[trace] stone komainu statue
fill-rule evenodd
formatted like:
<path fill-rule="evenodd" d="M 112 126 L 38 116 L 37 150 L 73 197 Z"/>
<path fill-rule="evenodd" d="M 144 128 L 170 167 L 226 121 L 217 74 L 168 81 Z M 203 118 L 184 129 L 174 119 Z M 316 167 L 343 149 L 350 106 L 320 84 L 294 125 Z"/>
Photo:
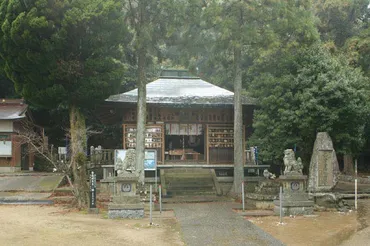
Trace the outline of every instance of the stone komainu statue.
<path fill-rule="evenodd" d="M 285 168 L 284 173 L 284 175 L 300 175 L 304 174 L 302 172 L 303 166 L 302 161 L 300 157 L 296 160 L 294 151 L 291 149 L 286 149 L 284 152 L 284 160 L 283 158 Z"/>
<path fill-rule="evenodd" d="M 125 157 L 123 161 L 118 163 L 117 166 L 117 175 L 120 176 L 125 173 L 135 173 L 136 171 L 136 154 L 134 149 L 128 149 L 126 152 L 126 153 Z"/>

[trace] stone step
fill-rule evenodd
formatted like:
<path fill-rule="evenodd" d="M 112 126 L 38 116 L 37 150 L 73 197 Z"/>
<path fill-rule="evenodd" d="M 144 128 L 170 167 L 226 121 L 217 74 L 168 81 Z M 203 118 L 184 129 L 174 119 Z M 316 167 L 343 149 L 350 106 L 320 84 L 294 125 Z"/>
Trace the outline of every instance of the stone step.
<path fill-rule="evenodd" d="M 198 187 L 207 187 L 214 186 L 213 182 L 201 183 L 203 182 L 166 182 L 166 187 Z"/>
<path fill-rule="evenodd" d="M 183 196 L 179 195 L 168 198 L 162 198 L 162 203 L 166 204 L 177 203 L 192 203 L 211 202 L 230 201 L 230 199 L 226 197 L 221 196 L 217 196 L 213 194 L 214 195 L 189 195 Z"/>
<path fill-rule="evenodd" d="M 73 196 L 53 196 L 55 197 L 51 197 L 51 199 L 54 203 L 55 204 L 72 204 L 75 199 Z"/>
<path fill-rule="evenodd" d="M 167 194 L 173 196 L 180 196 L 187 197 L 215 195 L 215 190 L 212 175 L 209 169 L 205 169 L 184 168 L 180 169 L 165 170 L 164 174 L 166 182 L 166 186 Z"/>
<path fill-rule="evenodd" d="M 196 183 L 201 185 L 204 184 L 209 183 L 213 183 L 213 180 L 211 179 L 185 179 L 181 178 L 175 179 L 167 179 L 167 177 L 166 176 L 165 182 L 168 183 Z"/>
<path fill-rule="evenodd" d="M 174 195 L 178 196 L 179 195 L 184 196 L 201 195 L 207 195 L 209 194 L 216 195 L 216 191 L 212 190 L 169 190 L 168 189 L 167 194 L 174 196 Z"/>
<path fill-rule="evenodd" d="M 166 169 L 165 172 L 166 174 L 179 173 L 185 173 L 202 174 L 209 174 L 209 170 L 208 169 L 196 168 L 177 168 L 175 169 Z"/>
<path fill-rule="evenodd" d="M 178 175 L 179 174 L 173 175 L 166 175 L 168 174 L 165 175 L 166 179 L 209 179 L 213 178 L 209 175 L 193 175 L 189 174 L 183 175 L 184 174 Z"/>
<path fill-rule="evenodd" d="M 216 192 L 212 190 L 168 190 L 167 193 L 168 196 L 186 196 L 203 195 L 216 195 Z"/>
<path fill-rule="evenodd" d="M 171 179 L 175 180 L 179 179 L 190 180 L 201 180 L 206 179 L 204 180 L 211 179 L 212 179 L 212 176 L 208 175 L 206 176 L 202 176 L 186 175 L 178 175 L 174 176 L 168 175 L 170 176 L 165 175 L 166 180 L 167 179 Z"/>
<path fill-rule="evenodd" d="M 213 184 L 205 184 L 201 185 L 193 184 L 167 184 L 167 190 L 172 189 L 184 189 L 184 190 L 188 189 L 192 190 L 191 189 L 195 190 L 196 189 L 212 189 L 214 188 Z"/>
<path fill-rule="evenodd" d="M 243 216 L 252 217 L 271 216 L 275 215 L 273 214 L 275 213 L 271 210 L 245 210 L 243 213 L 242 209 L 237 209 L 236 211 L 239 215 Z"/>
<path fill-rule="evenodd" d="M 207 180 L 209 181 L 202 181 L 198 180 L 194 181 L 185 181 L 181 180 L 175 181 L 177 180 L 167 181 L 166 179 L 166 184 L 169 185 L 173 184 L 176 185 L 187 185 L 187 184 L 191 186 L 200 186 L 209 185 L 213 185 L 213 181 Z"/>
<path fill-rule="evenodd" d="M 190 183 L 186 182 L 166 182 L 167 189 L 169 187 L 200 187 L 198 188 L 205 187 L 213 187 L 213 183 L 196 183 L 188 182 Z"/>
<path fill-rule="evenodd" d="M 53 193 L 53 196 L 71 196 L 73 195 L 72 188 L 70 187 L 58 187 L 60 188 L 56 188 Z"/>

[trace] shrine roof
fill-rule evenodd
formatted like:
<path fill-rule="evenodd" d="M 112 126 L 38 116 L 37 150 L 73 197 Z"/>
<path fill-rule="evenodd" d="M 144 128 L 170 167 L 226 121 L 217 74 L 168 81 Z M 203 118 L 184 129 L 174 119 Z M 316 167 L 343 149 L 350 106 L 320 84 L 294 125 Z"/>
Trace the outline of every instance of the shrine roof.
<path fill-rule="evenodd" d="M 147 95 L 147 104 L 157 104 L 168 105 L 172 104 L 191 105 L 233 105 L 233 99 L 234 93 L 230 91 L 205 81 L 196 77 L 160 77 L 160 78 L 146 85 Z M 136 89 L 124 93 L 110 96 L 106 101 L 109 102 L 137 103 L 138 90 Z M 242 101 L 242 105 L 255 105 L 254 100 L 243 96 Z"/>
<path fill-rule="evenodd" d="M 28 106 L 28 105 L 24 103 L 22 99 L 0 99 L 0 120 L 14 120 L 24 118 L 26 117 L 26 113 Z"/>

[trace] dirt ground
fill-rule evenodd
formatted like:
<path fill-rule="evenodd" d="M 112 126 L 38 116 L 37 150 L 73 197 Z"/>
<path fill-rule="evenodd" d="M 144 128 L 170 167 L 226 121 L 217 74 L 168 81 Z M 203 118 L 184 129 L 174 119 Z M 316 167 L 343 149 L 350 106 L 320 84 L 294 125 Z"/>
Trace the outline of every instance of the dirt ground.
<path fill-rule="evenodd" d="M 184 245 L 179 225 L 172 211 L 164 211 L 161 216 L 158 211 L 154 211 L 153 218 L 154 225 L 150 226 L 148 217 L 138 220 L 107 220 L 107 214 L 103 211 L 97 215 L 88 214 L 84 212 L 71 210 L 61 206 L 0 205 L 0 246 L 5 245 L 77 245 L 81 246 L 88 245 Z M 314 216 L 283 217 L 283 225 L 279 225 L 279 217 L 273 216 L 256 218 L 252 217 L 246 218 L 285 244 L 298 246 L 315 245 L 322 245 L 329 246 L 333 245 L 352 246 L 369 245 L 370 237 L 370 200 L 361 200 L 359 204 L 359 211 L 347 213 L 331 212 L 315 212 Z"/>
<path fill-rule="evenodd" d="M 336 245 L 349 246 L 365 246 L 369 245 L 370 239 L 370 211 L 370 200 L 359 200 L 359 208 L 357 212 L 353 211 L 348 213 L 334 212 L 315 212 L 314 216 L 303 217 L 305 216 L 287 217 L 283 217 L 283 224 L 280 224 L 279 217 L 277 216 L 262 217 L 256 218 L 246 218 L 256 225 L 287 245 L 301 246 L 318 245 L 332 246 Z"/>
<path fill-rule="evenodd" d="M 354 234 L 347 240 L 343 242 L 342 246 L 366 246 L 370 244 L 370 201 L 369 199 L 367 200 L 360 200 L 359 203 L 359 208 L 357 214 L 356 212 L 357 218 L 357 220 L 360 224 L 359 230 Z"/>
<path fill-rule="evenodd" d="M 287 245 L 301 246 L 316 245 L 321 245 L 330 246 L 339 245 L 344 240 L 348 238 L 351 234 L 355 232 L 358 225 L 355 213 L 319 212 L 313 217 L 295 216 L 297 217 L 283 217 L 283 224 L 279 224 L 279 216 L 273 216 L 254 218 L 248 218 L 250 221 L 282 242 Z"/>
<path fill-rule="evenodd" d="M 1 225 L 0 236 L 0 245 L 35 245 L 39 246 L 46 245 L 90 245 L 88 246 L 98 245 L 184 245 L 182 240 L 178 224 L 172 211 L 165 211 L 160 216 L 158 211 L 153 214 L 153 226 L 149 225 L 149 218 L 134 220 L 113 220 L 107 219 L 106 211 L 96 215 L 88 214 L 78 211 L 72 211 L 59 206 L 25 206 L 3 205 L 0 208 L 0 221 Z"/>

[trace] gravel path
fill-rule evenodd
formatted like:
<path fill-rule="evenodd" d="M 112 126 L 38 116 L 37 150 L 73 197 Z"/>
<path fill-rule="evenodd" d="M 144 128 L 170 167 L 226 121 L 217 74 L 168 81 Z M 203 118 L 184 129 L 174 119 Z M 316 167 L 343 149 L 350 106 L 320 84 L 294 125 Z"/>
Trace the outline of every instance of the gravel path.
<path fill-rule="evenodd" d="M 283 244 L 262 230 L 243 218 L 243 217 L 232 211 L 232 208 L 236 208 L 240 207 L 240 204 L 229 202 L 223 202 L 221 203 L 174 204 L 173 207 L 176 216 L 180 224 L 185 242 L 188 246 L 203 245 L 230 245 L 234 246 L 241 245 L 256 245 L 260 246 L 267 245 L 283 245 Z"/>

